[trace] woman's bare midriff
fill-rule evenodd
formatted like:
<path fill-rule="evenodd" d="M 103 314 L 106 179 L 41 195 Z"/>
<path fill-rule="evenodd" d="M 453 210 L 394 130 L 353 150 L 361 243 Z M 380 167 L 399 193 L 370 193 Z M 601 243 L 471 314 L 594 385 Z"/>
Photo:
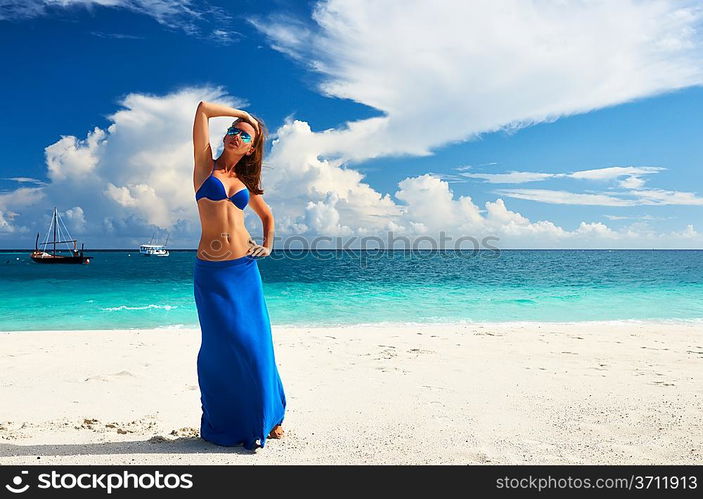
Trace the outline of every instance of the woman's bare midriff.
<path fill-rule="evenodd" d="M 197 252 L 197 257 L 204 260 L 231 260 L 245 256 L 250 246 L 251 237 L 244 224 L 244 212 L 238 208 L 228 199 L 214 201 L 207 198 L 201 198 L 197 202 L 201 224 L 201 236 Z"/>

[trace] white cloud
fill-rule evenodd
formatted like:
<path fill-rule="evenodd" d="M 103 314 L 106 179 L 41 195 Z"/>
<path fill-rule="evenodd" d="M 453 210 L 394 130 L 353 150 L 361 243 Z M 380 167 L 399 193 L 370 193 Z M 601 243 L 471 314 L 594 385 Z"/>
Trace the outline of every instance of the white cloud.
<path fill-rule="evenodd" d="M 638 204 L 655 205 L 684 205 L 703 206 L 703 198 L 698 196 L 694 193 L 659 189 L 650 189 L 646 190 L 633 190 L 632 194 L 639 197 Z"/>
<path fill-rule="evenodd" d="M 628 216 L 606 215 L 602 215 L 607 219 L 616 221 L 617 220 L 629 220 L 627 219 L 636 220 L 646 220 L 651 221 L 662 220 L 666 220 L 671 217 L 657 217 L 649 215 L 635 216 Z"/>
<path fill-rule="evenodd" d="M 702 234 L 696 231 L 693 225 L 689 223 L 683 231 L 677 233 L 677 232 L 671 233 L 674 238 L 690 239 L 695 240 L 699 240 L 702 238 Z"/>
<path fill-rule="evenodd" d="M 101 38 L 124 39 L 131 40 L 138 40 L 143 39 L 146 37 L 134 35 L 119 33 L 109 33 L 93 31 L 89 34 Z"/>
<path fill-rule="evenodd" d="M 236 40 L 240 39 L 242 35 L 241 33 L 230 29 L 214 29 L 210 35 L 210 39 L 224 45 L 229 44 Z"/>
<path fill-rule="evenodd" d="M 247 104 L 224 93 L 221 88 L 188 88 L 163 96 L 130 94 L 120 102 L 121 109 L 107 117 L 112 123 L 107 129 L 93 128 L 83 139 L 67 135 L 46 148 L 47 172 L 50 182 L 40 187 L 22 187 L 0 195 L 0 234 L 6 242 L 23 231 L 45 231 L 50 208 L 58 206 L 69 225 L 89 247 L 134 247 L 148 239 L 156 226 L 171 230 L 171 247 L 195 247 L 199 233 L 199 223 L 192 182 L 192 120 L 198 100 L 209 100 L 240 108 Z M 599 222 L 585 221 L 571 231 L 548 220 L 530 220 L 526 215 L 510 210 L 502 198 L 476 205 L 470 196 L 456 196 L 447 182 L 430 173 L 401 179 L 395 193 L 380 193 L 364 181 L 364 176 L 337 158 L 321 158 L 319 154 L 322 133 L 313 133 L 307 123 L 289 119 L 273 133 L 271 152 L 267 155 L 263 177 L 264 196 L 275 215 L 278 238 L 299 234 L 310 240 L 316 236 L 341 237 L 379 236 L 385 243 L 390 230 L 397 236 L 438 238 L 441 232 L 452 238 L 446 246 L 451 247 L 458 237 L 499 237 L 498 247 L 590 247 L 671 244 L 677 241 L 696 246 L 703 242 L 696 232 L 686 231 L 682 237 L 664 240 L 652 231 L 630 227 L 616 232 Z M 217 149 L 231 118 L 211 118 L 211 144 Z M 260 238 L 260 222 L 251 209 L 246 211 L 246 222 L 253 236 Z M 22 236 L 10 246 L 30 244 Z"/>
<path fill-rule="evenodd" d="M 515 184 L 539 181 L 545 180 L 557 176 L 556 174 L 533 172 L 525 172 L 511 171 L 513 172 L 501 173 L 462 173 L 458 175 L 468 178 L 475 178 L 484 180 L 490 183 L 508 183 Z"/>
<path fill-rule="evenodd" d="M 642 178 L 637 176 L 629 176 L 619 182 L 620 186 L 627 189 L 637 189 L 643 187 L 646 181 Z"/>
<path fill-rule="evenodd" d="M 22 209 L 43 200 L 45 197 L 44 187 L 20 187 L 12 191 L 0 192 L 0 209 L 7 210 Z"/>
<path fill-rule="evenodd" d="M 320 88 L 325 95 L 352 100 L 378 109 L 383 116 L 347 123 L 344 127 L 296 137 L 296 158 L 325 161 L 333 168 L 338 164 L 352 164 L 370 158 L 404 155 L 425 156 L 438 147 L 475 138 L 480 133 L 518 128 L 703 83 L 703 50 L 699 27 L 703 10 L 696 2 L 637 1 L 603 2 L 448 1 L 432 4 L 420 1 L 380 0 L 350 2 L 331 0 L 316 3 L 312 24 L 291 16 L 250 17 L 250 22 L 269 38 L 270 45 L 324 76 Z M 526 183 L 558 177 L 596 181 L 619 180 L 624 189 L 642 189 L 645 176 L 663 170 L 658 167 L 613 167 L 565 173 L 513 172 L 494 174 L 478 173 L 438 174 L 444 179 L 460 182 L 462 178 L 478 178 L 495 183 Z M 511 189 L 497 192 L 512 197 L 561 204 L 631 206 L 669 200 L 697 203 L 696 197 L 658 191 L 651 193 L 575 193 L 555 190 Z M 439 195 L 426 205 L 416 205 L 418 197 L 403 210 L 400 219 L 414 214 L 427 220 L 411 220 L 406 229 L 416 232 L 432 230 L 432 220 L 445 215 L 451 220 L 454 213 L 440 209 L 448 204 L 446 196 Z M 563 233 L 540 222 L 526 224 L 516 215 L 508 224 L 515 230 L 548 230 L 558 238 Z M 579 230 L 611 237 L 600 225 L 585 224 Z M 277 146 L 287 150 L 290 136 L 283 136 Z M 492 206 L 497 216 L 500 206 Z"/>
<path fill-rule="evenodd" d="M 641 190 L 633 190 L 620 193 L 603 194 L 577 193 L 560 190 L 534 189 L 497 189 L 495 193 L 500 195 L 515 198 L 554 204 L 581 205 L 614 206 L 670 205 L 682 205 L 699 206 L 703 205 L 703 197 L 699 197 L 695 193 L 657 189 Z"/>
<path fill-rule="evenodd" d="M 581 222 L 576 232 L 579 236 L 586 236 L 595 237 L 600 240 L 609 239 L 618 239 L 619 235 L 614 231 L 604 224 L 599 222 L 595 222 L 591 223 Z"/>
<path fill-rule="evenodd" d="M 5 236 L 9 234 L 22 234 L 27 233 L 30 229 L 24 225 L 18 225 L 14 220 L 22 215 L 33 215 L 32 210 L 25 210 L 25 208 L 43 200 L 46 197 L 42 187 L 33 188 L 21 187 L 14 190 L 0 193 L 0 236 Z"/>
<path fill-rule="evenodd" d="M 443 231 L 452 232 L 459 230 L 472 230 L 483 224 L 483 220 L 479 208 L 474 204 L 469 196 L 462 196 L 455 200 L 448 183 L 434 176 L 427 174 L 415 177 L 407 178 L 398 183 L 399 189 L 394 196 L 405 204 L 401 210 L 402 216 L 395 221 L 400 225 L 409 224 L 422 224 L 417 226 L 421 228 L 422 233 Z"/>
<path fill-rule="evenodd" d="M 209 18 L 216 19 L 221 24 L 225 24 L 231 19 L 226 10 L 200 0 L 196 5 L 192 0 L 0 0 L 0 20 L 19 20 L 49 15 L 56 9 L 67 10 L 73 8 L 83 8 L 91 11 L 97 8 L 118 8 L 149 16 L 162 25 L 171 28 L 180 29 L 192 35 L 200 34 L 203 30 L 202 25 L 209 22 Z M 95 36 L 118 38 L 140 38 L 133 35 L 109 34 L 93 32 Z M 216 37 L 221 41 L 225 41 L 220 37 Z"/>
<path fill-rule="evenodd" d="M 271 193 L 272 202 L 280 202 L 282 216 L 276 216 L 277 229 L 284 233 L 298 233 L 315 234 L 315 229 L 311 225 L 322 207 L 335 219 L 344 221 L 336 231 L 348 232 L 343 225 L 356 227 L 355 234 L 385 226 L 401 212 L 389 195 L 382 195 L 363 181 L 363 175 L 355 170 L 343 167 L 340 161 L 332 159 L 321 159 L 316 152 L 319 147 L 321 134 L 312 132 L 308 123 L 288 119 L 273 135 L 271 154 L 265 161 L 272 167 L 264 170 L 264 190 Z M 332 209 L 338 214 L 331 213 Z"/>
<path fill-rule="evenodd" d="M 8 237 L 15 237 L 20 234 L 23 238 L 30 230 L 30 228 L 19 223 L 23 215 L 32 215 L 32 210 L 25 210 L 25 208 L 43 200 L 45 195 L 41 187 L 20 187 L 13 190 L 0 192 L 0 235 L 4 240 Z M 44 184 L 35 179 L 23 177 L 6 178 L 22 183 L 37 183 Z"/>
<path fill-rule="evenodd" d="M 430 156 L 432 149 L 473 138 L 484 131 L 508 130 L 703 83 L 700 31 L 695 29 L 703 13 L 695 2 L 638 1 L 604 2 L 445 1 L 433 4 L 418 0 L 369 0 L 353 2 L 334 0 L 317 4 L 314 11 L 315 26 L 279 16 L 250 20 L 269 38 L 271 45 L 323 75 L 321 90 L 329 96 L 350 99 L 378 109 L 383 116 L 347 123 L 344 127 L 314 133 L 307 123 L 289 119 L 276 132 L 264 179 L 265 196 L 276 216 L 277 235 L 377 235 L 389 230 L 407 235 L 432 234 L 445 229 L 453 235 L 499 236 L 503 247 L 586 247 L 593 244 L 634 245 L 662 241 L 647 227 L 634 225 L 616 232 L 599 222 L 585 221 L 572 231 L 547 220 L 534 221 L 508 208 L 503 199 L 486 202 L 481 210 L 468 195 L 456 197 L 446 182 L 430 174 L 402 179 L 394 196 L 377 192 L 349 165 L 364 159 L 398 155 Z M 154 226 L 181 228 L 185 246 L 194 246 L 199 227 L 192 185 L 191 123 L 196 102 L 207 99 L 238 107 L 245 106 L 218 89 L 186 89 L 164 96 L 130 94 L 120 104 L 125 108 L 108 117 L 114 122 L 107 130 L 93 129 L 84 140 L 69 136 L 46 148 L 50 184 L 39 189 L 53 203 L 81 208 L 88 228 L 102 227 L 111 246 L 133 245 Z M 164 24 L 194 30 L 192 20 L 200 15 L 185 1 L 110 0 L 112 5 L 146 13 Z M 513 197 L 627 206 L 638 200 L 609 195 L 525 189 L 508 190 Z M 640 188 L 635 195 L 658 203 L 668 200 L 698 202 L 694 194 Z M 584 179 L 642 176 L 652 171 L 581 171 Z M 6 2 L 28 16 L 44 13 L 45 2 Z M 211 119 L 214 146 L 226 129 L 226 119 Z M 66 5 L 104 5 L 109 0 L 65 0 Z M 701 244 L 692 226 L 685 241 Z"/>
<path fill-rule="evenodd" d="M 68 229 L 73 231 L 75 233 L 80 234 L 85 232 L 87 227 L 87 223 L 85 217 L 83 209 L 79 206 L 74 207 L 69 209 L 62 213 L 62 219 L 66 224 Z"/>
<path fill-rule="evenodd" d="M 610 206 L 633 206 L 639 203 L 631 199 L 624 199 L 606 194 L 600 194 L 578 193 L 558 190 L 536 189 L 500 189 L 495 191 L 497 194 L 514 198 L 554 204 L 583 205 Z"/>
<path fill-rule="evenodd" d="M 12 225 L 11 220 L 17 215 L 13 212 L 6 212 L 0 209 L 0 234 L 14 233 L 16 229 L 14 225 Z"/>
<path fill-rule="evenodd" d="M 628 191 L 622 192 L 609 191 L 606 193 L 579 193 L 560 190 L 538 189 L 497 189 L 494 193 L 514 198 L 554 204 L 611 206 L 666 205 L 687 205 L 698 206 L 703 205 L 703 199 L 694 193 L 651 188 L 644 190 L 645 180 L 642 176 L 657 173 L 666 169 L 661 167 L 609 167 L 597 169 L 585 170 L 568 173 L 512 172 L 504 173 L 486 173 L 476 174 L 462 173 L 443 176 L 449 180 L 459 177 L 478 178 L 491 183 L 507 183 L 516 184 L 556 178 L 569 178 L 594 181 L 616 180 L 624 176 L 617 184 Z"/>
<path fill-rule="evenodd" d="M 601 181 L 611 180 L 626 176 L 624 180 L 619 181 L 620 186 L 626 188 L 638 188 L 644 186 L 645 180 L 640 176 L 658 173 L 666 169 L 661 167 L 607 167 L 603 168 L 577 171 L 569 173 L 551 173 L 516 171 L 504 173 L 460 173 L 455 175 L 463 177 L 480 179 L 490 183 L 506 183 L 515 184 L 541 181 L 556 178 L 570 178 L 582 180 Z"/>
<path fill-rule="evenodd" d="M 48 176 L 53 181 L 71 180 L 80 182 L 86 177 L 92 174 L 97 164 L 100 154 L 99 150 L 103 143 L 106 136 L 104 131 L 96 127 L 90 132 L 85 140 L 80 140 L 72 136 L 64 136 L 57 142 L 45 148 L 45 156 L 48 169 Z"/>
<path fill-rule="evenodd" d="M 338 196 L 336 192 L 332 192 L 327 195 L 325 199 L 320 201 L 308 201 L 305 217 L 306 225 L 308 227 L 317 234 L 324 234 L 330 236 L 346 236 L 352 234 L 352 229 L 348 226 L 344 225 L 340 225 L 340 214 L 337 210 L 336 205 L 339 200 Z"/>
<path fill-rule="evenodd" d="M 192 183 L 192 121 L 198 100 L 210 100 L 237 107 L 244 107 L 247 102 L 227 96 L 220 88 L 185 89 L 165 96 L 129 94 L 120 103 L 122 108 L 107 118 L 113 122 L 106 130 L 95 127 L 82 139 L 72 136 L 65 136 L 45 149 L 48 183 L 36 188 L 23 187 L 0 195 L 0 209 L 4 214 L 4 231 L 9 232 L 7 213 L 18 213 L 22 222 L 41 232 L 46 231 L 48 215 L 56 205 L 77 233 L 84 232 L 98 247 L 129 247 L 138 244 L 157 227 L 179 227 L 184 230 L 182 244 L 191 247 L 198 221 Z M 211 122 L 211 144 L 217 149 L 231 118 L 213 118 Z"/>
<path fill-rule="evenodd" d="M 46 182 L 42 181 L 41 180 L 29 177 L 5 177 L 1 179 L 4 180 L 9 180 L 14 181 L 20 183 L 32 183 L 38 185 L 46 185 Z"/>
<path fill-rule="evenodd" d="M 427 155 L 434 148 L 500 129 L 510 130 L 572 114 L 581 113 L 680 88 L 703 84 L 701 33 L 696 29 L 703 13 L 698 2 L 638 1 L 557 2 L 510 0 L 447 1 L 432 3 L 420 0 L 373 0 L 357 1 L 331 0 L 316 3 L 313 15 L 315 24 L 284 16 L 251 17 L 249 21 L 268 37 L 271 46 L 324 75 L 320 90 L 330 96 L 352 100 L 378 109 L 384 116 L 349 123 L 347 128 L 322 132 L 316 138 L 317 152 L 324 157 L 339 157 L 354 161 L 389 155 Z M 422 133 L 418 133 L 419 122 L 423 122 Z"/>
<path fill-rule="evenodd" d="M 658 167 L 638 167 L 631 166 L 627 167 L 611 167 L 595 169 L 577 171 L 570 174 L 568 176 L 576 179 L 597 180 L 601 180 L 602 181 L 614 179 L 623 176 L 633 176 L 653 174 L 663 171 L 666 168 Z"/>

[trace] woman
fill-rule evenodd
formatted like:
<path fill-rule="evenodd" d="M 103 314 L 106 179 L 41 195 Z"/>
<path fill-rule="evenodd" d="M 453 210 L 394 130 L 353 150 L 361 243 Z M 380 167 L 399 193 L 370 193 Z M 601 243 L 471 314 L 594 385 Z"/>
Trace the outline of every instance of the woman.
<path fill-rule="evenodd" d="M 220 445 L 231 446 L 243 444 L 246 449 L 254 450 L 258 438 L 260 447 L 264 447 L 266 438 L 281 438 L 286 399 L 275 361 L 268 311 L 263 294 L 262 282 L 256 258 L 270 255 L 273 244 L 274 217 L 261 195 L 260 180 L 266 131 L 264 124 L 244 111 L 208 102 L 200 102 L 196 112 L 193 130 L 194 160 L 194 186 L 202 231 L 194 266 L 194 293 L 202 335 L 197 364 L 202 410 L 200 434 L 203 439 Z M 231 116 L 236 118 L 223 139 L 225 149 L 217 159 L 213 160 L 209 137 L 209 117 Z M 244 225 L 244 210 L 248 204 L 262 219 L 264 231 L 263 245 L 255 244 Z"/>

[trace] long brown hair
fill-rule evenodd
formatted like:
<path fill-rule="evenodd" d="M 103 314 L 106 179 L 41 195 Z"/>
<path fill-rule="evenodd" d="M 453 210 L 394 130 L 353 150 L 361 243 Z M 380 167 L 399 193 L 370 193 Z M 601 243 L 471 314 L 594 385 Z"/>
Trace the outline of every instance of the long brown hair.
<path fill-rule="evenodd" d="M 261 174 L 263 162 L 264 150 L 264 146 L 268 133 L 267 129 L 262 120 L 257 117 L 252 115 L 258 124 L 258 132 L 256 135 L 253 146 L 255 149 L 253 154 L 249 155 L 245 155 L 239 160 L 235 166 L 235 171 L 237 176 L 247 187 L 251 193 L 260 195 L 264 193 L 261 187 Z M 237 122 L 242 121 L 250 123 L 256 131 L 256 126 L 248 120 L 239 118 L 232 123 L 233 127 Z"/>

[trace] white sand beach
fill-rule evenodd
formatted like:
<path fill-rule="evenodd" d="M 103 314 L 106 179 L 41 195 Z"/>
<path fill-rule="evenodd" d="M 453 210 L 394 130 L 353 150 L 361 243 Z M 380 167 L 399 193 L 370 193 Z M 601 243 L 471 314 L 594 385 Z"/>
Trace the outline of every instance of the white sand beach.
<path fill-rule="evenodd" d="M 195 363 L 201 335 L 198 329 L 17 332 L 0 332 L 0 464 L 9 464 L 467 464 L 702 464 L 703 452 L 703 328 L 700 323 L 628 321 L 624 322 L 386 325 L 335 327 L 273 327 L 276 356 L 287 397 L 286 436 L 252 452 L 239 447 L 221 447 L 199 439 L 200 406 Z"/>

